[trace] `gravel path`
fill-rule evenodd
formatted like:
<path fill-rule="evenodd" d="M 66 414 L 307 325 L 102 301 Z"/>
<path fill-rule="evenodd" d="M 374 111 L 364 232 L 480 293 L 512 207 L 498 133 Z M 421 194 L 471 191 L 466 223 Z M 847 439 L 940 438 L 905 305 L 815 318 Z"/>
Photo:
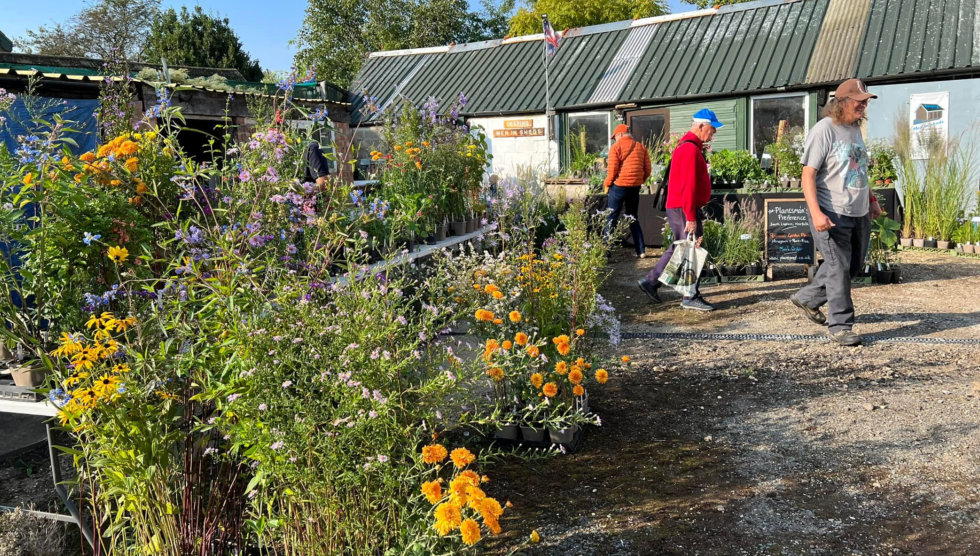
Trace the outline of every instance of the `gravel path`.
<path fill-rule="evenodd" d="M 569 554 L 980 554 L 980 349 L 975 345 L 933 345 L 891 341 L 847 349 L 825 341 L 767 342 L 703 342 L 634 339 L 625 341 L 616 352 L 634 356 L 632 369 L 615 377 L 592 401 L 604 427 L 590 429 L 579 452 L 543 462 L 512 462 L 493 470 L 495 490 L 508 493 L 515 505 L 503 522 L 505 534 L 488 544 L 490 553 Z M 858 332 L 891 338 L 980 338 L 980 260 L 911 252 L 903 254 L 904 284 L 855 288 Z M 716 286 L 704 292 L 720 309 L 712 314 L 693 314 L 680 310 L 675 303 L 651 306 L 633 284 L 654 261 L 621 258 L 614 265 L 615 273 L 605 293 L 624 314 L 624 332 L 676 332 L 822 334 L 789 304 L 788 298 L 804 281 L 790 275 L 774 282 Z M 534 546 L 524 540 L 533 528 L 543 536 Z"/>

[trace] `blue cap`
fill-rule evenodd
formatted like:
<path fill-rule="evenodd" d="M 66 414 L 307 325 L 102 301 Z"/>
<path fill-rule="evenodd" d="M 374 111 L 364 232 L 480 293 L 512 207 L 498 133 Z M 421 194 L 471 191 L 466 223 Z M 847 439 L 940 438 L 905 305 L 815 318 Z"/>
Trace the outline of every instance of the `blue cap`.
<path fill-rule="evenodd" d="M 716 115 L 711 109 L 704 108 L 693 114 L 693 121 L 701 123 L 707 123 L 717 129 L 721 128 L 724 124 L 719 121 Z"/>

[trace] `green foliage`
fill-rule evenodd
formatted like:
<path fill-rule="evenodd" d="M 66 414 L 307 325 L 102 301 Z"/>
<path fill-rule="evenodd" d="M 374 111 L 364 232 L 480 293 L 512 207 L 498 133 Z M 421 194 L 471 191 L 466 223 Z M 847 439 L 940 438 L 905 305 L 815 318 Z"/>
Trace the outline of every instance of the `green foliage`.
<path fill-rule="evenodd" d="M 762 169 L 756 157 L 746 150 L 724 150 L 712 152 L 708 159 L 712 179 L 729 184 L 759 183 L 763 181 L 768 177 Z"/>
<path fill-rule="evenodd" d="M 381 2 L 369 2 L 365 0 L 309 0 L 303 25 L 295 41 L 298 47 L 296 67 L 313 67 L 319 77 L 343 87 L 349 86 L 365 61 L 367 54 L 374 51 L 435 46 L 488 39 L 500 36 L 504 19 L 513 6 L 513 0 L 502 0 L 500 4 L 493 4 L 491 0 L 484 0 L 484 12 L 469 12 L 466 0 L 385 0 Z"/>
<path fill-rule="evenodd" d="M 976 151 L 975 138 L 967 136 L 957 139 L 946 140 L 934 133 L 918 138 L 927 157 L 924 163 L 913 157 L 911 133 L 906 115 L 900 114 L 896 121 L 895 151 L 899 163 L 898 174 L 901 179 L 904 206 L 902 234 L 906 237 L 933 237 L 940 240 L 950 240 L 967 208 L 976 182 L 977 170 L 972 161 Z"/>
<path fill-rule="evenodd" d="M 778 178 L 787 177 L 793 179 L 800 179 L 802 175 L 802 165 L 800 161 L 803 148 L 803 136 L 799 135 L 791 136 L 786 133 L 779 141 L 769 144 L 765 147 L 765 152 L 771 155 L 773 163 L 774 176 Z"/>
<path fill-rule="evenodd" d="M 121 59 L 131 61 L 142 61 L 145 44 L 151 25 L 159 10 L 159 0 L 97 0 L 69 18 L 65 23 L 57 23 L 52 27 L 41 26 L 35 30 L 27 30 L 26 36 L 17 40 L 15 45 L 27 52 L 47 55 L 102 58 L 106 60 Z"/>
<path fill-rule="evenodd" d="M 243 50 L 241 42 L 230 26 L 227 18 L 221 19 L 205 13 L 200 6 L 196 6 L 192 12 L 182 6 L 179 15 L 172 7 L 154 17 L 146 43 L 144 59 L 153 63 L 160 63 L 160 59 L 165 59 L 169 65 L 180 65 L 215 68 L 237 68 L 247 81 L 258 81 L 262 79 L 263 73 L 258 61 L 252 60 L 248 54 Z"/>
<path fill-rule="evenodd" d="M 591 153 L 587 152 L 586 141 L 586 130 L 584 126 L 579 127 L 571 130 L 565 138 L 567 148 L 570 155 L 570 159 L 565 170 L 566 174 L 576 177 L 591 176 L 597 173 L 601 173 L 599 165 L 602 159 L 601 153 Z"/>
<path fill-rule="evenodd" d="M 724 253 L 726 237 L 726 230 L 722 224 L 714 220 L 705 220 L 703 223 L 703 238 L 702 247 L 706 250 L 713 261 L 720 261 Z"/>
<path fill-rule="evenodd" d="M 887 267 L 889 264 L 889 254 L 895 250 L 898 240 L 898 232 L 902 226 L 896 221 L 883 215 L 872 220 L 871 234 L 868 257 L 870 262 L 874 264 L 882 264 Z"/>
<path fill-rule="evenodd" d="M 557 31 L 567 28 L 572 28 L 611 22 L 663 15 L 670 12 L 664 0 L 615 0 L 608 2 L 597 3 L 586 0 L 526 0 L 525 5 L 519 8 L 515 15 L 510 19 L 509 36 L 519 36 L 542 33 L 542 15 L 547 14 L 553 27 Z"/>
<path fill-rule="evenodd" d="M 869 182 L 874 186 L 882 187 L 885 186 L 892 186 L 897 177 L 897 172 L 894 165 L 897 155 L 895 149 L 887 143 L 882 141 L 879 141 L 869 144 L 869 166 L 868 170 L 869 178 Z"/>

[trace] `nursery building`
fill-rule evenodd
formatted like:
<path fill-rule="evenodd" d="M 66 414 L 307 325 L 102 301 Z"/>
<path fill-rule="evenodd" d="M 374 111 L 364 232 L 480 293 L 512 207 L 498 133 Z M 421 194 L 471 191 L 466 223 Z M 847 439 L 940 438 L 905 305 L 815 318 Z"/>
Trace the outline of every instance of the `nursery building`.
<path fill-rule="evenodd" d="M 609 133 L 618 122 L 628 123 L 634 136 L 646 142 L 689 128 L 692 113 L 705 106 L 714 110 L 725 125 L 714 138 L 713 149 L 745 149 L 758 157 L 781 134 L 802 135 L 819 119 L 819 110 L 840 81 L 854 76 L 864 79 L 879 99 L 872 104 L 866 134 L 869 138 L 893 136 L 898 114 L 907 114 L 913 130 L 928 126 L 953 136 L 968 129 L 976 119 L 980 71 L 980 7 L 976 0 L 925 2 L 910 0 L 759 0 L 730 6 L 566 30 L 555 55 L 546 57 L 543 34 L 442 47 L 372 53 L 350 89 L 355 92 L 352 114 L 360 166 L 368 167 L 377 136 L 375 115 L 359 112 L 367 100 L 383 108 L 404 99 L 420 107 L 433 97 L 443 115 L 455 109 L 470 125 L 482 127 L 492 148 L 494 173 L 513 176 L 522 167 L 554 174 L 570 170 L 577 152 L 604 153 L 610 145 Z M 545 60 L 549 69 L 550 95 L 546 94 Z M 550 126 L 545 111 L 549 95 L 552 113 Z M 461 93 L 468 102 L 459 106 Z"/>

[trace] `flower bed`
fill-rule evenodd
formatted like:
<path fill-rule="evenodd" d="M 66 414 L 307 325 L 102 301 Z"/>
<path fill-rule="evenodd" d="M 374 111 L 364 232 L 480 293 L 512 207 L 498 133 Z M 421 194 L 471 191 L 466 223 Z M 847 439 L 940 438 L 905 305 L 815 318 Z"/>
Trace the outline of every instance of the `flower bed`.
<path fill-rule="evenodd" d="M 370 200 L 338 180 L 321 187 L 303 180 L 302 149 L 307 137 L 276 119 L 260 123 L 248 142 L 220 149 L 207 164 L 186 157 L 175 140 L 181 128 L 180 111 L 160 95 L 160 104 L 133 127 L 107 126 L 108 139 L 98 150 L 74 156 L 59 134 L 68 123 L 42 124 L 36 137 L 23 137 L 17 154 L 0 153 L 5 178 L 0 194 L 2 240 L 9 249 L 3 258 L 5 339 L 27 346 L 51 372 L 48 395 L 60 408 L 59 422 L 77 441 L 68 448 L 78 472 L 73 485 L 86 517 L 103 528 L 94 552 L 217 553 L 257 546 L 271 552 L 324 553 L 451 552 L 499 531 L 504 499 L 473 466 L 496 451 L 468 431 L 488 433 L 520 414 L 521 422 L 560 429 L 600 422 L 584 405 L 585 391 L 608 380 L 613 362 L 602 364 L 590 355 L 602 334 L 619 335 L 615 314 L 596 292 L 606 276 L 603 238 L 579 206 L 561 212 L 547 201 L 536 183 L 505 180 L 493 196 L 477 187 L 485 159 L 479 137 L 449 121 L 404 107 L 391 139 L 378 196 Z M 439 222 L 438 206 L 472 209 L 482 202 L 498 224 L 489 250 L 438 251 L 423 264 L 367 266 L 371 250 L 396 248 L 407 232 L 427 233 L 406 224 L 415 215 Z M 462 358 L 448 330 L 469 323 L 483 346 L 483 357 Z M 418 130 L 416 117 L 427 117 L 419 136 L 401 137 L 406 125 Z M 495 394 L 489 402 L 477 394 L 488 382 Z M 429 203 L 421 196 L 428 187 L 442 200 Z M 276 111 L 296 110 L 277 97 Z M 461 172 L 465 181 L 447 183 Z"/>

